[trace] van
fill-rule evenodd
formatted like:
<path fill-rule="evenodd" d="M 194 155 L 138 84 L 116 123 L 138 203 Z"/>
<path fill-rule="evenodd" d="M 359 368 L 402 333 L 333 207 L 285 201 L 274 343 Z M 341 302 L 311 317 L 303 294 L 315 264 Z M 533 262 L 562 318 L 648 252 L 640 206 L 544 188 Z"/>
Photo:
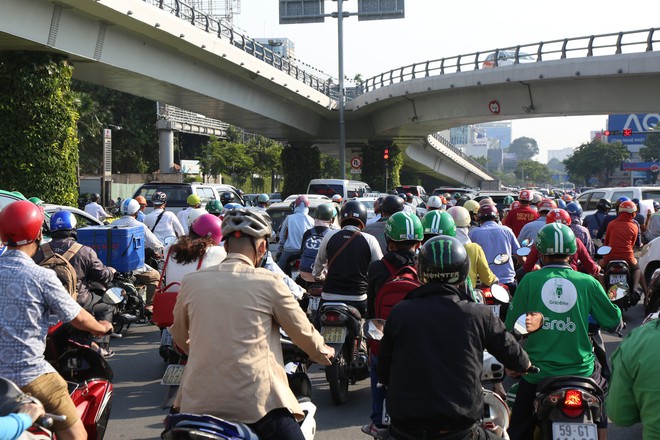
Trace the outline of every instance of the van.
<path fill-rule="evenodd" d="M 421 197 L 425 202 L 428 200 L 428 196 L 425 190 L 422 186 L 418 185 L 402 185 L 395 188 L 398 193 L 410 193 L 415 196 Z"/>
<path fill-rule="evenodd" d="M 367 193 L 371 193 L 372 191 L 368 184 L 363 181 L 335 179 L 311 179 L 308 185 L 307 194 L 315 194 L 324 195 L 330 198 L 335 194 L 339 194 L 345 200 L 355 197 L 362 197 Z"/>
<path fill-rule="evenodd" d="M 580 204 L 584 212 L 583 217 L 587 215 L 592 214 L 596 211 L 596 206 L 599 200 L 603 198 L 610 200 L 613 203 L 621 197 L 627 197 L 630 199 L 637 199 L 641 201 L 652 200 L 660 202 L 660 187 L 648 186 L 642 186 L 638 187 L 621 187 L 599 188 L 588 190 L 580 194 L 576 199 Z M 646 216 L 646 209 L 641 209 L 641 214 Z"/>

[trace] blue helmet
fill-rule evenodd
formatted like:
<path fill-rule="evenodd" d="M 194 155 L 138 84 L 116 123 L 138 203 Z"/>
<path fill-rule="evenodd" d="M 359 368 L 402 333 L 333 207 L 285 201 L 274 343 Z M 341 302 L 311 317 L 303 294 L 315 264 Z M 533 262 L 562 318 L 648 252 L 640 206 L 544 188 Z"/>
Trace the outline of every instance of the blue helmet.
<path fill-rule="evenodd" d="M 51 232 L 62 230 L 67 230 L 76 229 L 77 221 L 75 217 L 71 212 L 64 210 L 55 213 L 51 216 L 50 221 L 50 228 Z"/>
<path fill-rule="evenodd" d="M 561 209 L 566 209 L 567 205 L 565 201 L 562 199 L 557 199 L 557 207 Z"/>
<path fill-rule="evenodd" d="M 576 202 L 571 202 L 567 204 L 565 208 L 570 215 L 573 216 L 581 217 L 583 213 L 583 210 L 580 204 Z"/>

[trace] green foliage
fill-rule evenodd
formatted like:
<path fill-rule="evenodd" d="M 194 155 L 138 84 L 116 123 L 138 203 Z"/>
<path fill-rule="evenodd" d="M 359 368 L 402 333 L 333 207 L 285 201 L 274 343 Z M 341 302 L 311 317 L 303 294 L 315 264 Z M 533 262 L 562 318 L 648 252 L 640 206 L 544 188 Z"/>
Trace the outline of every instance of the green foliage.
<path fill-rule="evenodd" d="M 282 163 L 282 171 L 284 178 L 284 184 L 282 190 L 282 197 L 284 198 L 291 194 L 302 193 L 306 192 L 308 184 L 311 179 L 318 178 L 321 162 L 321 154 L 317 147 L 312 147 L 310 143 L 301 142 L 285 147 L 282 151 L 281 157 Z"/>
<path fill-rule="evenodd" d="M 518 160 L 529 160 L 533 157 L 539 153 L 539 148 L 537 143 L 535 139 L 527 137 L 521 137 L 512 141 L 508 148 L 508 153 L 516 153 Z"/>
<path fill-rule="evenodd" d="M 321 167 L 320 172 L 317 178 L 335 178 L 340 175 L 340 171 L 339 160 L 328 155 L 321 153 Z"/>
<path fill-rule="evenodd" d="M 508 186 L 515 186 L 519 184 L 519 181 L 514 172 L 507 172 L 496 170 L 491 170 L 490 173 L 498 180 L 500 180 L 503 185 Z"/>
<path fill-rule="evenodd" d="M 74 95 L 70 89 L 73 68 L 63 56 L 41 52 L 1 52 L 0 58 L 0 149 L 3 153 L 0 159 L 0 189 L 21 191 L 27 197 L 35 196 L 49 202 L 76 206 L 77 201 L 77 181 L 78 145 L 76 123 L 78 118 Z"/>
<path fill-rule="evenodd" d="M 523 177 L 524 175 L 523 185 L 531 182 L 540 184 L 541 183 L 548 183 L 551 179 L 551 173 L 547 166 L 538 162 L 531 160 L 518 160 L 515 174 Z"/>
<path fill-rule="evenodd" d="M 598 177 L 601 182 L 607 182 L 611 173 L 616 169 L 620 167 L 621 162 L 628 158 L 630 154 L 626 147 L 619 142 L 613 143 L 603 143 L 598 140 L 580 145 L 574 152 L 574 153 L 562 162 L 565 166 L 571 181 L 575 182 L 582 181 L 587 186 L 591 177 Z"/>
<path fill-rule="evenodd" d="M 231 177 L 232 181 L 239 187 L 244 185 L 248 178 L 252 175 L 255 163 L 253 158 L 248 153 L 248 148 L 245 144 L 234 142 L 227 140 L 220 140 L 211 135 L 209 142 L 202 147 L 202 152 L 200 157 L 198 157 L 203 176 L 216 175 L 222 174 Z"/>
<path fill-rule="evenodd" d="M 554 158 L 549 161 L 547 165 L 550 170 L 556 171 L 562 173 L 564 173 L 566 168 L 564 164 L 558 159 Z"/>
<path fill-rule="evenodd" d="M 487 165 L 489 161 L 489 160 L 487 157 L 483 156 L 478 157 L 470 156 L 469 155 L 470 158 L 485 168 Z"/>
<path fill-rule="evenodd" d="M 658 130 L 658 133 L 655 133 L 647 135 L 644 145 L 640 150 L 640 155 L 643 161 L 660 161 L 660 123 L 654 127 L 654 130 Z"/>

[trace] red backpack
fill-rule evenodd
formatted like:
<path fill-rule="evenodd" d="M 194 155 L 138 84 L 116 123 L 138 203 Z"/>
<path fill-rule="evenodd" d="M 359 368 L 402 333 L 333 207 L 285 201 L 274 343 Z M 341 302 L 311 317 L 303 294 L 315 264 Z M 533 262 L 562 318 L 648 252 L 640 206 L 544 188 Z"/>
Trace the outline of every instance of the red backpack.
<path fill-rule="evenodd" d="M 389 271 L 390 275 L 381 286 L 377 292 L 374 306 L 375 314 L 375 318 L 383 319 L 387 319 L 393 307 L 405 298 L 409 292 L 421 286 L 421 284 L 418 279 L 416 269 L 409 265 L 403 266 L 397 270 L 393 265 L 386 260 L 381 260 Z M 373 354 L 378 355 L 378 341 L 369 341 L 371 350 Z"/>

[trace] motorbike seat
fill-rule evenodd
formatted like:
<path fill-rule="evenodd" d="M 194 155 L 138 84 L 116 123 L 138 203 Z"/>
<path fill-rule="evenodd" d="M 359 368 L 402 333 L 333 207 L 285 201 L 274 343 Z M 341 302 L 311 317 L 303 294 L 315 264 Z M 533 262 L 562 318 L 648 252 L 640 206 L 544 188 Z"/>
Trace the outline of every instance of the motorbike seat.
<path fill-rule="evenodd" d="M 572 376 L 557 376 L 553 377 L 548 377 L 540 381 L 537 388 L 537 393 L 543 394 L 563 388 L 569 388 L 573 387 L 585 389 L 594 393 L 600 396 L 604 396 L 604 392 L 600 386 L 590 377 Z"/>
<path fill-rule="evenodd" d="M 165 424 L 166 430 L 177 429 L 192 430 L 198 429 L 209 434 L 216 434 L 220 438 L 238 438 L 248 440 L 259 440 L 256 434 L 247 425 L 237 422 L 231 422 L 209 415 L 202 415 L 183 413 L 178 414 L 171 414 L 166 417 Z"/>
<path fill-rule="evenodd" d="M 321 308 L 321 313 L 327 308 L 335 308 L 335 309 L 339 308 L 343 309 L 354 317 L 359 320 L 362 319 L 360 312 L 354 307 L 350 305 L 344 303 L 338 302 L 325 302 Z"/>

